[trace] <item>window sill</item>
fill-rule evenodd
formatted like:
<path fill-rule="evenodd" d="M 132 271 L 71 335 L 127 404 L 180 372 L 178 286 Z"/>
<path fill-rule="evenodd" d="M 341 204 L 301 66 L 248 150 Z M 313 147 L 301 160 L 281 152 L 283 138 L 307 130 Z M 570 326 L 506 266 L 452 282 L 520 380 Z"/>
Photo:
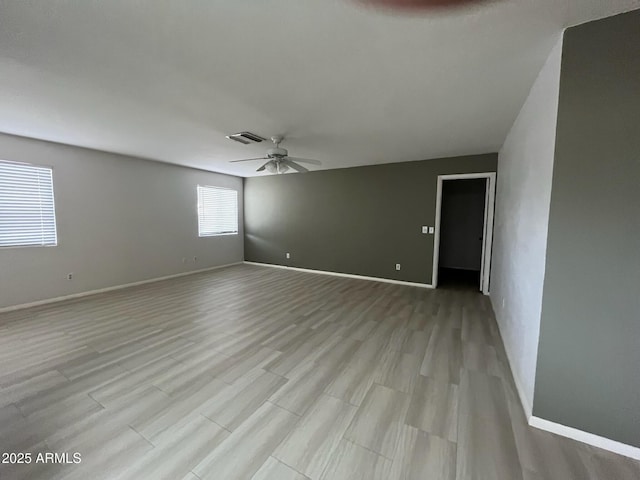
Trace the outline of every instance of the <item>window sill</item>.
<path fill-rule="evenodd" d="M 230 236 L 239 235 L 238 231 L 233 233 L 224 233 L 205 235 L 199 235 L 199 238 L 206 238 L 224 236 Z"/>

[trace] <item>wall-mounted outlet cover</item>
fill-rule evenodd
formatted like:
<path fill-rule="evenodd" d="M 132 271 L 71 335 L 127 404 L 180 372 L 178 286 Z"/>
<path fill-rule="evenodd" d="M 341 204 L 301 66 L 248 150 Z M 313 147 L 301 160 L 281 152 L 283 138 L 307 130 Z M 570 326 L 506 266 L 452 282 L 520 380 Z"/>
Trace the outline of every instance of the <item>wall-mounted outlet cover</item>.
<path fill-rule="evenodd" d="M 430 234 L 434 234 L 435 230 L 435 228 L 433 227 L 429 227 L 428 232 Z"/>
<path fill-rule="evenodd" d="M 289 259 L 290 259 L 290 253 L 286 253 L 286 258 Z"/>
<path fill-rule="evenodd" d="M 422 230 L 421 230 L 423 234 L 428 234 L 429 232 L 429 227 L 427 226 L 422 226 Z"/>
<path fill-rule="evenodd" d="M 72 273 L 68 273 L 67 276 L 67 280 L 71 280 L 73 279 L 73 275 L 75 275 L 71 272 Z"/>
<path fill-rule="evenodd" d="M 401 269 L 401 264 L 396 264 L 395 266 L 397 271 L 400 271 Z"/>

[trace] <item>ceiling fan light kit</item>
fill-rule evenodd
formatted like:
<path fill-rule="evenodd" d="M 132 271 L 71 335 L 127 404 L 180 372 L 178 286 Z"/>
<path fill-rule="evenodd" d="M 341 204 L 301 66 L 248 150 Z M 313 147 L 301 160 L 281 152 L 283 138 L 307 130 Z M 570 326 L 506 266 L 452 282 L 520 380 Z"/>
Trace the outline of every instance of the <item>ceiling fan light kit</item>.
<path fill-rule="evenodd" d="M 282 174 L 289 170 L 289 167 L 281 162 L 277 161 L 270 161 L 265 164 L 266 169 L 269 173 L 278 174 Z"/>
<path fill-rule="evenodd" d="M 280 147 L 280 143 L 285 139 L 281 136 L 272 136 L 271 141 L 275 144 L 273 148 L 267 150 L 267 155 L 264 157 L 236 160 L 231 161 L 231 163 L 261 160 L 269 160 L 261 166 L 255 171 L 259 172 L 266 171 L 273 174 L 282 174 L 290 170 L 294 170 L 299 173 L 305 173 L 309 171 L 306 167 L 304 167 L 299 163 L 307 163 L 315 165 L 321 165 L 320 161 L 316 160 L 293 157 L 288 156 L 288 150 Z"/>

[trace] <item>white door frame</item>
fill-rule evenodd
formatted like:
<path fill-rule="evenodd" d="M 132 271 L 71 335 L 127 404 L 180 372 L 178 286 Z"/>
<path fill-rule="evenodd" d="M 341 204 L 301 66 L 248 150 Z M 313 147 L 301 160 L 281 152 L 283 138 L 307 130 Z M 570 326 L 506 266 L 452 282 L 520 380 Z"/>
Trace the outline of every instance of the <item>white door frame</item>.
<path fill-rule="evenodd" d="M 480 289 L 484 295 L 489 295 L 489 282 L 491 262 L 494 216 L 496 172 L 485 172 L 483 173 L 457 174 L 449 175 L 439 175 L 437 181 L 436 210 L 433 261 L 432 284 L 433 288 L 436 288 L 438 283 L 438 271 L 440 240 L 442 195 L 443 182 L 447 180 L 474 179 L 478 179 L 483 178 L 487 179 L 486 186 L 482 253 L 481 268 Z"/>

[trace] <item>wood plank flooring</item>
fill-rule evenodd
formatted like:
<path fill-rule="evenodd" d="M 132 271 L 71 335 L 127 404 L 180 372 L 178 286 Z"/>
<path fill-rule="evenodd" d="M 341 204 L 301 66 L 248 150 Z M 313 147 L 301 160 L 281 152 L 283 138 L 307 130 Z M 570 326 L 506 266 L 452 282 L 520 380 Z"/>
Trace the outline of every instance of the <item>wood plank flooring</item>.
<path fill-rule="evenodd" d="M 640 479 L 639 463 L 526 426 L 488 299 L 478 293 L 461 290 L 432 290 L 245 265 L 0 315 L 0 452 L 46 453 L 80 452 L 80 464 L 34 463 L 23 465 L 0 464 L 0 479 L 103 479 L 404 480 L 543 480 Z"/>

